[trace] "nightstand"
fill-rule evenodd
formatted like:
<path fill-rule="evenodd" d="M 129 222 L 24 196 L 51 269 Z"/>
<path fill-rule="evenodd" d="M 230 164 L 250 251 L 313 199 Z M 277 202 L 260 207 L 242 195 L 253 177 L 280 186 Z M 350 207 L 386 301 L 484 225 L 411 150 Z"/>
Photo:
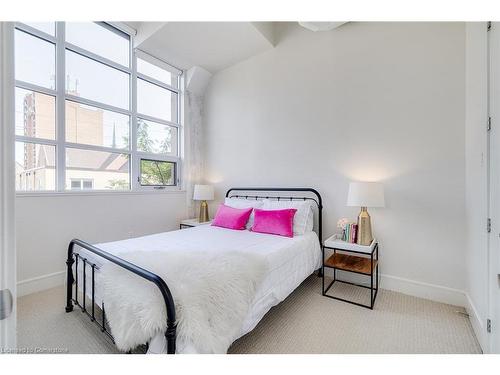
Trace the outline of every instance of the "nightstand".
<path fill-rule="evenodd" d="M 200 222 L 198 218 L 193 218 L 195 219 L 188 219 L 182 220 L 179 227 L 180 229 L 184 229 L 198 226 L 203 225 L 207 225 L 211 224 L 212 221 L 210 220 L 206 222 Z"/>
<path fill-rule="evenodd" d="M 353 304 L 366 308 L 373 309 L 379 287 L 379 264 L 378 260 L 379 254 L 379 249 L 378 242 L 374 239 L 369 246 L 364 246 L 353 243 L 349 243 L 340 239 L 337 234 L 324 241 L 323 248 L 322 281 L 322 295 L 334 299 Z M 335 282 L 349 284 L 358 287 L 365 288 L 370 290 L 370 304 L 368 305 L 327 294 Z M 365 276 L 370 278 L 370 286 L 364 285 L 342 280 L 337 277 L 337 270 L 344 271 Z M 325 289 L 325 269 L 333 269 L 333 279 Z"/>

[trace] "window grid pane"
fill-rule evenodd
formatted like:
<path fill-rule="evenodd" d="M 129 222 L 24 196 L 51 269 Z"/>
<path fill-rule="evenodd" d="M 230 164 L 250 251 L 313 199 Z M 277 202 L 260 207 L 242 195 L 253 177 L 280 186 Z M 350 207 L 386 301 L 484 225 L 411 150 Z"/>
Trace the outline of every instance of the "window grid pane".
<path fill-rule="evenodd" d="M 33 84 L 53 90 L 55 89 L 55 45 L 49 42 L 20 30 L 16 28 L 15 33 L 15 79 Z"/>
<path fill-rule="evenodd" d="M 178 88 L 178 76 L 170 72 L 169 71 L 138 57 L 137 58 L 137 72 L 144 75 L 169 85 L 175 88 Z"/>
<path fill-rule="evenodd" d="M 66 50 L 66 80 L 65 85 L 67 94 L 88 99 L 120 108 L 129 109 L 129 74 L 108 66 L 69 50 Z"/>
<path fill-rule="evenodd" d="M 129 116 L 95 107 L 82 104 L 73 101 L 67 100 L 65 105 L 66 111 L 65 115 L 66 137 L 66 142 L 85 144 L 126 150 L 129 149 Z"/>
<path fill-rule="evenodd" d="M 175 186 L 176 182 L 176 163 L 167 161 L 163 161 L 147 159 L 140 159 L 140 182 L 141 186 Z"/>
<path fill-rule="evenodd" d="M 15 150 L 16 191 L 52 191 L 56 190 L 56 176 L 55 172 L 56 162 L 55 155 L 56 147 L 51 145 L 39 144 L 27 142 L 16 142 Z"/>
<path fill-rule="evenodd" d="M 177 156 L 178 144 L 178 129 L 175 127 L 154 122 L 138 118 L 137 121 L 137 150 L 142 152 Z"/>
<path fill-rule="evenodd" d="M 66 189 L 71 189 L 71 180 L 93 180 L 92 189 L 99 190 L 128 190 L 130 187 L 130 168 L 129 155 L 125 154 L 107 152 L 72 148 L 66 146 Z"/>
<path fill-rule="evenodd" d="M 37 92 L 15 87 L 15 134 L 22 136 L 54 140 L 56 136 L 55 97 Z"/>
<path fill-rule="evenodd" d="M 113 31 L 103 26 L 93 22 L 68 22 L 66 25 L 66 41 L 72 44 L 129 68 L 129 50 L 130 46 L 129 38 L 119 31 Z"/>
<path fill-rule="evenodd" d="M 177 106 L 178 100 L 178 95 L 174 92 L 153 84 L 141 79 L 137 79 L 137 113 L 176 123 L 178 122 Z"/>

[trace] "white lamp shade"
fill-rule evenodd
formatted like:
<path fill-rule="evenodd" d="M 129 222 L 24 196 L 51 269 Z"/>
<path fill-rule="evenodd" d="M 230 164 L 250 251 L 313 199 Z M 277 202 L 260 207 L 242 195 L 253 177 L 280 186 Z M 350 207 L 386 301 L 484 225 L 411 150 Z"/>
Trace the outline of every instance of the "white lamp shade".
<path fill-rule="evenodd" d="M 350 182 L 347 202 L 347 206 L 366 207 L 384 207 L 385 205 L 384 191 L 382 183 L 368 182 Z"/>
<path fill-rule="evenodd" d="M 212 185 L 195 185 L 194 188 L 193 200 L 199 200 L 203 201 L 207 200 L 213 200 L 214 198 L 214 190 Z"/>

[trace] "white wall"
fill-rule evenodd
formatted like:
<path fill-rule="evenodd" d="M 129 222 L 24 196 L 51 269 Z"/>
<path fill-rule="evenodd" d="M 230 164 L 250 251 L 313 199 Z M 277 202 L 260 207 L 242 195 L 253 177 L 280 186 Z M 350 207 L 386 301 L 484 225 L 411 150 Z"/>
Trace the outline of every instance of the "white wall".
<path fill-rule="evenodd" d="M 381 263 L 385 287 L 462 305 L 465 286 L 464 220 L 465 170 L 464 113 L 465 29 L 464 23 L 349 23 L 334 31 L 314 33 L 293 24 L 281 24 L 277 31 L 277 46 L 272 50 L 251 58 L 216 74 L 208 87 L 205 100 L 205 176 L 207 181 L 216 184 L 218 199 L 229 186 L 245 185 L 290 186 L 309 186 L 318 188 L 325 201 L 324 236 L 335 232 L 337 219 L 345 216 L 355 219 L 358 210 L 345 206 L 348 184 L 351 180 L 381 181 L 385 184 L 387 208 L 370 210 L 375 234 L 381 241 Z"/>
<path fill-rule="evenodd" d="M 487 351 L 486 322 L 488 315 L 488 250 L 486 226 L 486 220 L 488 215 L 487 204 L 487 135 L 486 131 L 487 111 L 487 38 L 486 23 L 467 23 L 466 28 L 466 115 L 465 119 L 466 193 L 466 260 L 467 270 L 466 289 L 468 300 L 468 310 L 474 329 L 483 349 Z"/>
<path fill-rule="evenodd" d="M 63 282 L 67 247 L 71 238 L 78 238 L 91 243 L 111 241 L 171 230 L 178 229 L 179 221 L 187 217 L 186 192 L 159 192 L 157 193 L 117 193 L 102 195 L 85 194 L 73 196 L 63 194 L 47 196 L 24 196 L 16 198 L 17 262 L 18 296 L 59 285 Z"/>

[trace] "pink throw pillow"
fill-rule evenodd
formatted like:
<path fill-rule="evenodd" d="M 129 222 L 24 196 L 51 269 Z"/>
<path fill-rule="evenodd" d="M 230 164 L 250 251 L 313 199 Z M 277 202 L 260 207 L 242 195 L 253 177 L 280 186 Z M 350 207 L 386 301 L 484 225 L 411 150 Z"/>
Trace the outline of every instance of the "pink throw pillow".
<path fill-rule="evenodd" d="M 297 209 L 266 210 L 254 209 L 254 223 L 251 229 L 252 231 L 256 232 L 279 235 L 289 237 L 293 237 L 293 219 Z"/>
<path fill-rule="evenodd" d="M 229 207 L 221 203 L 211 225 L 230 229 L 241 230 L 246 229 L 246 224 L 252 212 L 253 208 L 240 209 Z"/>

